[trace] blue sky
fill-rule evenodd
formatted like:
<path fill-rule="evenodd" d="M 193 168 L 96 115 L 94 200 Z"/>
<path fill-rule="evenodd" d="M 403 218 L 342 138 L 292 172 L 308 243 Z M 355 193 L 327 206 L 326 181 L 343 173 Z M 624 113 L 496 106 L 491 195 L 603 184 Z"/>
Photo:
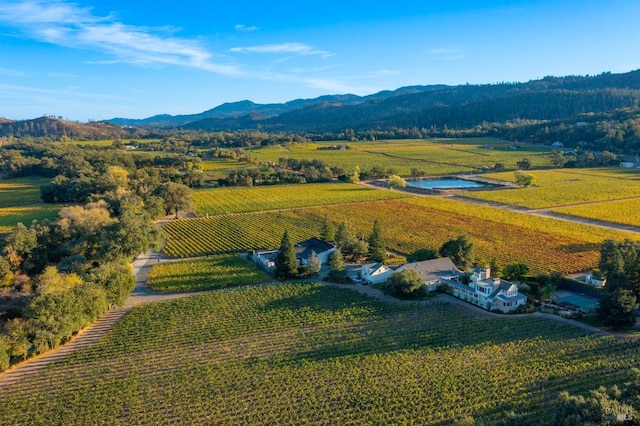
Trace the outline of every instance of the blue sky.
<path fill-rule="evenodd" d="M 280 102 L 329 94 L 348 93 L 363 95 L 410 85 L 484 83 L 525 81 L 550 76 L 597 74 L 606 71 L 617 73 L 640 68 L 640 2 L 636 0 L 438 1 L 295 1 L 191 0 L 164 2 L 142 0 L 78 1 L 41 0 L 0 0 L 0 117 L 23 119 L 50 114 L 80 121 L 108 119 L 115 117 L 142 118 L 161 113 L 182 114 L 197 113 L 224 103 L 247 99 L 260 103 Z"/>

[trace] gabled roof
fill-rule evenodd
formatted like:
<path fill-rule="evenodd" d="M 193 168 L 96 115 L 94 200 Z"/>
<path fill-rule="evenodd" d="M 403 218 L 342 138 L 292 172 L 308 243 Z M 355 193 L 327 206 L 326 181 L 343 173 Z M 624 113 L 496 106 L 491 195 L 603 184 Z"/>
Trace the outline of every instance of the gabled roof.
<path fill-rule="evenodd" d="M 314 237 L 297 244 L 294 248 L 297 257 L 303 258 L 307 258 L 311 256 L 311 252 L 313 251 L 317 254 L 323 253 L 332 249 L 336 247 L 335 246 Z"/>
<path fill-rule="evenodd" d="M 425 281 L 434 281 L 443 278 L 455 276 L 459 275 L 461 273 L 453 263 L 449 257 L 435 259 L 422 261 L 418 262 L 408 263 L 399 268 L 415 270 Z"/>

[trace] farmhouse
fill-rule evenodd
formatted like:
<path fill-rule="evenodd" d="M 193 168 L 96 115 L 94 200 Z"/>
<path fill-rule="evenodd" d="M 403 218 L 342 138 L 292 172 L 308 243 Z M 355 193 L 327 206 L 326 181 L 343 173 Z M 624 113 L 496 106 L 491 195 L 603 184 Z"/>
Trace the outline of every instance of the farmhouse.
<path fill-rule="evenodd" d="M 525 305 L 527 300 L 525 295 L 520 294 L 516 285 L 508 281 L 490 276 L 490 267 L 482 269 L 475 269 L 471 275 L 467 284 L 463 284 L 460 280 L 450 279 L 441 279 L 441 285 L 446 285 L 454 296 L 475 304 L 488 310 L 499 310 L 503 312 L 508 312 L 516 309 L 520 306 Z"/>
<path fill-rule="evenodd" d="M 381 263 L 372 263 L 363 265 L 359 278 L 364 282 L 370 284 L 376 284 L 386 282 L 390 277 L 393 272 L 393 270 Z"/>
<path fill-rule="evenodd" d="M 312 252 L 315 252 L 322 264 L 327 263 L 329 255 L 337 250 L 336 246 L 334 245 L 318 239 L 314 237 L 298 244 L 294 248 L 298 262 L 301 266 L 307 264 Z"/>
<path fill-rule="evenodd" d="M 397 269 L 399 271 L 405 269 L 415 270 L 424 280 L 424 284 L 432 291 L 442 287 L 456 297 L 477 305 L 488 310 L 499 310 L 503 312 L 508 312 L 526 304 L 526 296 L 520 294 L 516 285 L 503 279 L 490 277 L 490 268 L 475 269 L 468 278 L 462 271 L 458 270 L 448 257 L 406 264 Z"/>
<path fill-rule="evenodd" d="M 315 238 L 311 238 L 296 245 L 294 248 L 299 266 L 308 264 L 312 252 L 315 252 L 322 265 L 323 264 L 327 263 L 329 255 L 336 250 L 336 246 Z M 252 260 L 263 269 L 268 270 L 275 268 L 275 260 L 279 250 L 256 250 L 251 255 Z"/>
<path fill-rule="evenodd" d="M 423 279 L 429 291 L 434 291 L 439 287 L 442 279 L 456 279 L 462 274 L 448 257 L 404 264 L 397 269 L 398 272 L 407 269 L 415 270 Z"/>

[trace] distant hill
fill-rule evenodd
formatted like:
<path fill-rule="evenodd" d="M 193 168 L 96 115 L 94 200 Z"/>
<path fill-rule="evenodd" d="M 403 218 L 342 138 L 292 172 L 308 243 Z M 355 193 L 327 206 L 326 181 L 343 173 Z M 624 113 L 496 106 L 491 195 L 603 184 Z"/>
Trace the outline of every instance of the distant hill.
<path fill-rule="evenodd" d="M 160 115 L 140 120 L 118 118 L 108 121 L 113 124 L 139 126 L 172 127 L 190 130 L 212 131 L 261 129 L 277 131 L 320 132 L 339 132 L 347 128 L 357 130 L 403 128 L 413 127 L 422 128 L 436 127 L 465 128 L 480 125 L 484 122 L 503 123 L 510 120 L 524 119 L 547 120 L 560 119 L 586 113 L 602 113 L 624 108 L 638 108 L 640 104 L 640 70 L 622 74 L 605 73 L 595 76 L 548 77 L 524 83 L 507 83 L 451 86 L 439 85 L 403 87 L 392 91 L 384 91 L 362 97 L 354 95 L 329 95 L 311 99 L 299 99 L 280 104 L 256 104 L 248 100 L 224 104 L 198 114 L 173 116 Z"/>
<path fill-rule="evenodd" d="M 506 83 L 486 85 L 439 86 L 418 86 L 413 90 L 399 89 L 389 96 L 378 94 L 358 102 L 344 102 L 334 99 L 314 103 L 286 111 L 276 116 L 259 116 L 255 114 L 235 117 L 209 117 L 183 125 L 183 129 L 198 130 L 235 130 L 260 128 L 267 131 L 340 132 L 347 128 L 358 130 L 402 128 L 428 128 L 432 126 L 454 128 L 467 128 L 480 125 L 485 122 L 502 123 L 517 119 L 554 120 L 572 117 L 582 114 L 607 112 L 627 108 L 636 109 L 640 108 L 640 70 L 622 74 L 605 73 L 595 76 L 547 77 L 525 83 Z"/>
<path fill-rule="evenodd" d="M 12 135 L 16 137 L 26 136 L 39 137 L 49 137 L 53 139 L 62 139 L 66 137 L 73 139 L 87 140 L 92 139 L 114 139 L 124 137 L 131 137 L 134 133 L 141 132 L 136 129 L 128 129 L 105 122 L 91 122 L 86 124 L 68 121 L 51 117 L 41 117 L 36 119 L 16 121 L 0 119 L 0 137 L 5 136 Z"/>
<path fill-rule="evenodd" d="M 295 109 L 304 108 L 326 103 L 337 103 L 345 105 L 355 105 L 370 100 L 387 98 L 406 94 L 443 89 L 445 85 L 435 85 L 433 86 L 415 86 L 405 87 L 392 91 L 384 91 L 363 97 L 351 94 L 339 95 L 327 95 L 311 99 L 297 99 L 285 103 L 259 104 L 246 100 L 224 104 L 200 113 L 187 115 L 174 115 L 163 114 L 141 119 L 115 118 L 105 121 L 117 125 L 142 126 L 153 126 L 162 127 L 181 126 L 204 119 L 234 119 L 251 114 L 255 116 L 273 117 Z"/>

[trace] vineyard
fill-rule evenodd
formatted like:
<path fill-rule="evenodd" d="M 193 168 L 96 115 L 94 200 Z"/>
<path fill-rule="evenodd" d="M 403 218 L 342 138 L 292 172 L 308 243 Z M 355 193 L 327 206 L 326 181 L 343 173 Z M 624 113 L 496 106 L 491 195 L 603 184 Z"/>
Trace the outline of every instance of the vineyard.
<path fill-rule="evenodd" d="M 320 184 L 304 184 L 246 187 L 237 187 L 194 190 L 193 194 L 197 213 L 214 215 L 227 213 L 250 212 L 279 209 L 346 203 L 382 200 L 407 197 L 407 194 L 394 191 L 382 191 L 354 184 L 340 183 L 322 183 Z"/>
<path fill-rule="evenodd" d="M 585 395 L 590 389 L 622 383 L 630 378 L 630 369 L 637 366 L 640 341 L 590 335 L 583 330 L 535 317 L 515 318 L 482 318 L 436 299 L 425 304 L 387 304 L 349 290 L 315 284 L 282 284 L 259 287 L 245 287 L 135 308 L 100 342 L 0 391 L 0 424 L 116 424 L 139 425 L 176 423 L 185 424 L 446 424 L 461 420 L 494 423 L 511 411 L 534 417 L 539 424 L 548 424 L 556 411 L 559 391 Z"/>
<path fill-rule="evenodd" d="M 590 173 L 590 169 L 578 170 L 529 171 L 536 179 L 535 186 L 524 188 L 492 191 L 470 192 L 463 194 L 464 197 L 530 208 L 543 208 L 564 206 L 573 204 L 604 201 L 635 197 L 640 197 L 640 180 L 634 178 L 634 174 L 628 174 L 624 179 L 610 172 L 600 172 Z M 507 181 L 515 181 L 515 175 L 511 172 L 488 174 L 482 176 Z"/>
<path fill-rule="evenodd" d="M 222 216 L 170 222 L 165 228 L 169 237 L 165 249 L 166 254 L 178 257 L 241 251 L 262 248 L 278 248 L 284 229 L 288 229 L 295 243 L 319 234 L 321 221 L 326 214 L 335 222 L 350 221 L 359 235 L 369 235 L 374 220 L 378 219 L 383 227 L 389 248 L 407 255 L 419 247 L 438 249 L 445 241 L 461 234 L 468 234 L 474 242 L 477 260 L 487 262 L 495 258 L 502 265 L 517 262 L 527 263 L 533 273 L 546 273 L 556 271 L 568 273 L 592 268 L 598 262 L 600 242 L 608 238 L 623 239 L 631 234 L 521 214 L 448 200 L 429 198 L 405 199 L 312 208 L 273 213 L 260 213 Z"/>
<path fill-rule="evenodd" d="M 302 218 L 294 211 L 214 216 L 207 218 L 171 221 L 165 225 L 164 229 L 169 237 L 164 248 L 166 254 L 176 257 L 185 257 L 210 254 L 235 253 L 242 251 L 277 248 L 281 241 L 284 230 L 288 229 L 292 241 L 296 243 L 318 235 L 320 228 L 320 223 L 310 223 Z"/>
<path fill-rule="evenodd" d="M 269 277 L 263 272 L 259 270 L 251 263 L 237 255 L 222 255 L 200 258 L 195 260 L 165 263 L 154 265 L 150 271 L 148 279 L 148 286 L 154 290 L 165 292 L 185 292 L 209 290 L 253 284 L 268 281 Z"/>
<path fill-rule="evenodd" d="M 553 210 L 553 212 L 567 215 L 627 225 L 640 227 L 640 198 L 636 199 L 620 201 L 615 201 L 599 204 L 561 208 Z"/>
<path fill-rule="evenodd" d="M 351 171 L 356 166 L 360 166 L 364 171 L 376 166 L 386 169 L 393 169 L 400 175 L 410 175 L 413 167 L 432 175 L 459 173 L 466 173 L 485 167 L 492 168 L 497 162 L 514 169 L 517 162 L 527 156 L 535 166 L 549 165 L 548 150 L 531 147 L 519 150 L 507 150 L 507 144 L 488 138 L 470 138 L 468 139 L 439 139 L 437 143 L 433 140 L 384 140 L 372 142 L 363 141 L 355 142 L 334 141 L 298 146 L 292 144 L 290 148 L 279 146 L 265 147 L 252 151 L 252 157 L 259 160 L 277 162 L 279 158 L 285 157 L 299 159 L 318 159 L 332 166 L 339 166 Z M 351 148 L 347 150 L 332 150 L 326 148 L 345 143 Z"/>

